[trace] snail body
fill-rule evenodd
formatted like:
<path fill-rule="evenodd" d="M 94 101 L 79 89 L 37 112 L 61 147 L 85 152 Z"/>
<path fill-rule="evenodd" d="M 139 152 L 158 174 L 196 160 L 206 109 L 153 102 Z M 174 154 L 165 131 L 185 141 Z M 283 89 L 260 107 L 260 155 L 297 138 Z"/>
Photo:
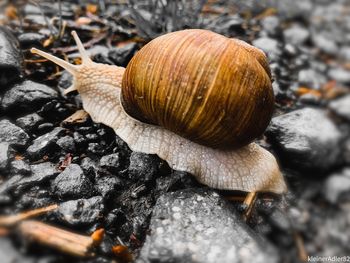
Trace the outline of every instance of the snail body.
<path fill-rule="evenodd" d="M 281 193 L 286 191 L 286 186 L 275 158 L 272 154 L 254 143 L 237 148 L 239 146 L 252 140 L 251 135 L 242 137 L 234 140 L 230 139 L 223 144 L 215 142 L 210 145 L 202 140 L 206 141 L 209 137 L 201 135 L 182 134 L 174 128 L 164 127 L 162 122 L 150 117 L 146 113 L 150 109 L 156 112 L 157 99 L 143 110 L 141 104 L 136 104 L 133 108 L 129 102 L 129 96 L 137 100 L 142 98 L 146 101 L 146 94 L 132 93 L 133 89 L 138 88 L 130 79 L 132 75 L 138 72 L 134 63 L 141 58 L 137 55 L 136 60 L 132 60 L 126 69 L 121 67 L 96 63 L 90 60 L 77 35 L 73 32 L 74 37 L 77 43 L 82 59 L 82 65 L 74 65 L 37 49 L 32 49 L 32 53 L 37 53 L 69 71 L 74 77 L 73 87 L 67 88 L 66 92 L 77 90 L 81 96 L 84 108 L 90 115 L 93 121 L 104 124 L 114 129 L 115 133 L 128 144 L 131 150 L 151 154 L 156 154 L 167 162 L 171 168 L 193 174 L 199 182 L 214 188 L 252 192 L 260 191 Z M 258 79 L 263 79 L 262 90 L 270 88 L 268 65 L 264 59 L 261 51 L 257 51 L 247 44 L 236 40 L 245 56 L 255 52 L 254 68 L 258 72 L 263 73 L 263 76 L 243 75 L 254 84 Z M 268 104 L 264 118 L 268 119 L 261 122 L 260 131 L 253 131 L 254 136 L 261 134 L 268 123 L 272 110 L 272 106 Z M 261 91 L 264 95 L 260 102 L 270 102 L 272 94 Z M 169 108 L 163 107 L 161 120 L 167 120 Z M 146 70 L 145 75 L 138 74 L 134 78 L 145 78 L 138 81 L 142 82 L 147 81 L 146 74 L 151 74 Z M 201 118 L 199 128 L 206 127 L 202 122 L 206 120 Z M 170 85 L 168 82 L 163 92 L 168 92 L 166 88 Z M 253 90 L 249 97 L 256 95 Z M 211 131 L 207 128 L 203 134 Z M 248 118 L 248 113 L 241 118 Z M 260 122 L 259 117 L 254 123 Z M 146 90 L 143 85 L 140 90 Z M 152 84 L 154 78 L 150 77 Z M 209 31 L 199 30 L 204 33 Z M 156 59 L 152 65 L 156 64 Z M 226 96 L 230 96 L 229 92 Z M 193 140 L 189 139 L 193 136 Z"/>

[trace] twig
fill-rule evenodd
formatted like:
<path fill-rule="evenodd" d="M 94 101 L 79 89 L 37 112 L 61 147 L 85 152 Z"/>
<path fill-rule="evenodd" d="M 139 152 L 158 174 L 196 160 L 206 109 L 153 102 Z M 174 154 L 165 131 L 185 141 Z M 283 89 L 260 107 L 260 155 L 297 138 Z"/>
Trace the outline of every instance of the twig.
<path fill-rule="evenodd" d="M 21 221 L 31 218 L 39 216 L 49 212 L 57 209 L 59 205 L 55 204 L 47 207 L 40 208 L 32 210 L 25 212 L 20 213 L 15 215 L 5 216 L 0 216 L 0 227 L 9 227 L 13 226 Z"/>
<path fill-rule="evenodd" d="M 243 217 L 246 222 L 249 218 L 250 218 L 252 210 L 253 206 L 254 208 L 255 201 L 257 197 L 257 193 L 255 192 L 251 192 L 249 193 L 248 193 L 243 203 L 247 206 L 247 207 L 244 213 Z"/>
<path fill-rule="evenodd" d="M 95 255 L 92 250 L 95 244 L 93 238 L 89 236 L 86 236 L 67 231 L 60 228 L 36 221 L 24 221 L 19 224 L 18 228 L 18 232 L 26 238 L 30 240 L 50 247 L 71 255 L 81 257 L 92 257 Z"/>
<path fill-rule="evenodd" d="M 301 236 L 298 232 L 295 232 L 293 235 L 296 245 L 298 253 L 298 258 L 299 256 L 300 261 L 305 262 L 309 261 L 308 260 L 308 255 L 305 249 L 304 242 Z"/>

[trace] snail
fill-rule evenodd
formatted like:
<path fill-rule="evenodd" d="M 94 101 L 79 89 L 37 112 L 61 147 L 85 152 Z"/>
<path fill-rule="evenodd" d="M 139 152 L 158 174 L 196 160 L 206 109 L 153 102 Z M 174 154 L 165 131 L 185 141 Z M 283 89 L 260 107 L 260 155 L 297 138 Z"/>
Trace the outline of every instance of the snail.
<path fill-rule="evenodd" d="M 200 182 L 213 188 L 254 192 L 267 192 L 282 193 L 286 191 L 286 185 L 276 160 L 273 155 L 252 141 L 263 133 L 271 118 L 274 105 L 274 97 L 271 85 L 271 77 L 266 56 L 262 51 L 240 40 L 232 39 L 207 30 L 189 29 L 166 34 L 151 41 L 138 51 L 126 68 L 92 62 L 76 33 L 72 32 L 82 59 L 82 65 L 74 65 L 33 47 L 30 52 L 36 53 L 62 67 L 74 76 L 73 85 L 64 92 L 78 91 L 81 96 L 84 110 L 89 114 L 94 122 L 102 123 L 114 129 L 115 133 L 128 144 L 131 150 L 151 154 L 156 154 L 168 163 L 172 169 L 189 172 Z"/>

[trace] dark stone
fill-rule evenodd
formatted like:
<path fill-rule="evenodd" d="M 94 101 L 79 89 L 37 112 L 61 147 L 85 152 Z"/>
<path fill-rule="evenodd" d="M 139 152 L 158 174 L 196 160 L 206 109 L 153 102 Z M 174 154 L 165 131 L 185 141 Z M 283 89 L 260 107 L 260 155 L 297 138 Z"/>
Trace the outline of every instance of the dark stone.
<path fill-rule="evenodd" d="M 332 174 L 325 182 L 324 189 L 322 192 L 327 200 L 331 203 L 334 204 L 340 203 L 339 199 L 343 193 L 349 193 L 350 189 L 350 168 L 344 168 L 343 170 L 337 173 Z"/>
<path fill-rule="evenodd" d="M 328 73 L 329 77 L 330 78 L 337 81 L 338 82 L 346 84 L 350 84 L 350 71 L 342 68 L 340 67 L 336 68 L 334 68 L 330 69 Z"/>
<path fill-rule="evenodd" d="M 347 95 L 333 101 L 329 104 L 330 109 L 334 112 L 339 116 L 349 121 L 350 121 L 350 95 Z"/>
<path fill-rule="evenodd" d="M 350 165 L 350 139 L 347 139 L 344 144 L 343 155 L 345 157 L 343 157 L 346 164 Z"/>
<path fill-rule="evenodd" d="M 0 121 L 0 142 L 6 142 L 13 146 L 17 146 L 22 147 L 26 146 L 28 144 L 29 138 L 28 134 L 25 132 L 19 127 L 15 125 L 8 120 L 5 119 Z"/>
<path fill-rule="evenodd" d="M 292 44 L 296 46 L 298 46 L 305 43 L 308 39 L 310 36 L 309 30 L 304 27 L 297 25 L 293 25 L 293 26 L 283 31 L 284 38 L 286 43 Z"/>
<path fill-rule="evenodd" d="M 113 49 L 108 52 L 108 56 L 115 64 L 119 66 L 126 67 L 129 62 L 134 55 L 135 53 L 138 49 L 138 47 L 136 43 L 131 43 L 122 47 Z"/>
<path fill-rule="evenodd" d="M 52 123 L 46 122 L 47 123 L 43 123 L 39 125 L 38 126 L 37 128 L 38 132 L 42 133 L 46 133 L 52 130 L 54 126 Z"/>
<path fill-rule="evenodd" d="M 23 178 L 22 183 L 37 183 L 46 182 L 55 178 L 55 177 L 59 172 L 59 171 L 53 163 L 49 162 L 45 162 L 43 163 L 30 165 L 30 168 L 32 172 L 32 176 Z"/>
<path fill-rule="evenodd" d="M 98 168 L 98 164 L 97 161 L 94 160 L 88 157 L 84 157 L 86 158 L 82 159 L 80 164 L 81 168 L 85 171 L 83 172 L 88 172 L 93 171 L 95 174 L 99 167 Z"/>
<path fill-rule="evenodd" d="M 75 142 L 74 144 L 74 139 L 70 136 L 65 136 L 57 140 L 56 144 L 61 148 L 67 152 L 74 152 L 76 151 Z"/>
<path fill-rule="evenodd" d="M 43 118 L 36 113 L 32 113 L 25 116 L 21 117 L 16 120 L 16 124 L 20 127 L 27 132 L 30 132 L 37 128 L 44 120 Z"/>
<path fill-rule="evenodd" d="M 19 84 L 17 84 L 5 93 L 2 100 L 2 105 L 3 109 L 7 111 L 12 110 L 17 113 L 20 110 L 35 110 L 42 106 L 45 102 L 49 101 L 58 97 L 58 93 L 53 89 L 48 86 L 28 80 L 27 80 Z"/>
<path fill-rule="evenodd" d="M 0 26 L 0 86 L 1 88 L 5 87 L 10 83 L 19 80 L 22 76 L 24 71 L 23 66 L 23 57 L 20 49 L 18 40 L 15 37 L 6 27 Z"/>
<path fill-rule="evenodd" d="M 53 150 L 59 137 L 65 133 L 65 129 L 64 129 L 60 127 L 56 127 L 55 129 L 50 132 L 43 135 L 35 139 L 32 143 L 27 149 L 27 153 L 28 153 L 30 158 L 34 159 L 38 159 L 42 157 L 46 154 L 49 154 L 51 150 Z"/>
<path fill-rule="evenodd" d="M 121 187 L 125 186 L 121 180 L 117 177 L 112 175 L 104 175 L 97 178 L 96 177 L 96 182 L 95 186 L 99 194 L 104 197 L 104 199 L 112 197 L 113 195 L 117 193 L 117 190 L 123 188 Z"/>
<path fill-rule="evenodd" d="M 270 244 L 255 233 L 245 224 L 235 212 L 232 206 L 224 200 L 215 192 L 211 190 L 195 189 L 189 189 L 165 194 L 158 199 L 153 211 L 150 228 L 150 234 L 146 239 L 145 243 L 141 250 L 140 255 L 136 262 L 191 262 L 202 263 L 219 262 L 223 263 L 246 262 L 278 262 L 278 257 L 276 252 Z"/>
<path fill-rule="evenodd" d="M 31 174 L 31 169 L 29 164 L 23 160 L 13 160 L 10 164 L 10 169 L 12 174 L 28 175 Z"/>
<path fill-rule="evenodd" d="M 100 155 L 104 153 L 105 149 L 98 143 L 89 143 L 88 145 L 87 152 L 89 152 L 93 154 Z"/>
<path fill-rule="evenodd" d="M 40 163 L 40 164 L 30 165 L 31 172 L 33 173 L 29 176 L 14 176 L 10 179 L 13 179 L 8 184 L 7 191 L 9 190 L 16 189 L 16 191 L 18 195 L 23 195 L 22 190 L 31 186 L 36 186 L 40 184 L 42 184 L 51 180 L 54 179 L 59 172 L 53 163 L 49 162 Z"/>
<path fill-rule="evenodd" d="M 129 172 L 129 177 L 134 181 L 142 182 L 146 182 L 150 181 L 155 178 L 162 164 L 162 160 L 161 160 L 155 155 L 151 155 L 138 152 L 132 152 L 130 158 L 130 162 L 128 170 Z"/>
<path fill-rule="evenodd" d="M 45 38 L 45 36 L 41 34 L 37 33 L 30 32 L 28 33 L 19 34 L 18 39 L 22 47 L 28 47 L 34 45 L 40 45 L 42 40 L 46 39 Z"/>
<path fill-rule="evenodd" d="M 89 199 L 83 199 L 73 200 L 61 203 L 59 206 L 57 213 L 58 218 L 63 222 L 70 225 L 77 226 L 86 225 L 90 225 L 98 222 L 102 219 L 104 207 L 103 198 L 99 196 L 96 196 Z"/>
<path fill-rule="evenodd" d="M 100 160 L 100 164 L 101 168 L 103 168 L 113 173 L 119 171 L 120 165 L 121 167 L 120 159 L 120 155 L 119 153 L 116 153 L 108 155 L 102 157 Z"/>
<path fill-rule="evenodd" d="M 323 110 L 310 108 L 306 108 L 298 110 L 273 118 L 266 132 L 266 134 L 270 140 L 281 152 L 286 164 L 296 169 L 312 169 L 315 171 L 326 171 L 338 164 L 341 151 L 339 146 L 343 138 L 341 133 L 331 120 L 327 117 L 327 113 Z"/>
<path fill-rule="evenodd" d="M 91 197 L 94 193 L 93 185 L 89 178 L 86 176 L 80 166 L 76 164 L 70 164 L 63 172 L 58 175 L 52 183 L 52 189 L 55 194 L 61 199 L 70 198 L 83 198 L 81 197 L 87 198 Z"/>
<path fill-rule="evenodd" d="M 8 165 L 10 157 L 8 153 L 9 153 L 9 143 L 5 142 L 1 142 L 0 145 L 0 171 L 5 171 Z"/>

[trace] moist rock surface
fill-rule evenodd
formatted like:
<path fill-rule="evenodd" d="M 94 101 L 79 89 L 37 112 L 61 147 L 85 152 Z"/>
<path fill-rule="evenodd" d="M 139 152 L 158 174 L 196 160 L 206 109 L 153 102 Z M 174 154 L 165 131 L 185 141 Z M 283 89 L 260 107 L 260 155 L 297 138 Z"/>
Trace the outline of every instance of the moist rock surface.
<path fill-rule="evenodd" d="M 146 241 L 141 251 L 140 256 L 136 262 L 194 262 L 199 263 L 220 262 L 224 263 L 247 262 L 277 262 L 278 257 L 276 253 L 268 243 L 246 226 L 236 214 L 230 205 L 223 200 L 218 194 L 211 190 L 205 190 L 187 189 L 162 195 L 157 201 L 153 211 L 150 228 L 151 232 Z"/>

